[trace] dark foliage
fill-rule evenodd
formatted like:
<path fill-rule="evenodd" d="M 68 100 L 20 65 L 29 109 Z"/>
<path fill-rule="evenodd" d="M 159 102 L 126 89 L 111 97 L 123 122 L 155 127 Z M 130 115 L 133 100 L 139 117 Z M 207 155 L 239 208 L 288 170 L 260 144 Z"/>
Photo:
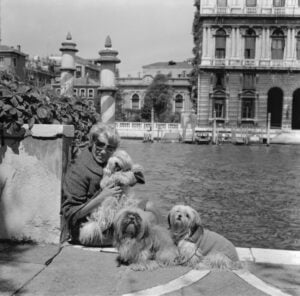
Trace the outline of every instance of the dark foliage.
<path fill-rule="evenodd" d="M 7 134 L 16 137 L 21 138 L 30 132 L 34 124 L 59 124 L 74 125 L 75 131 L 75 146 L 87 141 L 87 134 L 90 128 L 99 118 L 94 108 L 84 101 L 74 98 L 63 97 L 57 96 L 55 92 L 49 87 L 36 88 L 25 84 L 18 81 L 17 78 L 8 72 L 0 72 L 0 130 L 1 134 Z M 27 132 L 23 127 L 27 123 L 29 128 Z"/>
<path fill-rule="evenodd" d="M 149 86 L 147 90 L 145 95 L 144 104 L 141 111 L 141 116 L 143 120 L 147 121 L 151 121 L 151 111 L 152 107 L 154 108 L 155 120 L 161 122 L 170 122 L 169 120 L 172 115 L 171 106 L 171 101 L 173 90 L 168 83 L 168 79 L 166 75 L 158 74 L 153 80 Z"/>

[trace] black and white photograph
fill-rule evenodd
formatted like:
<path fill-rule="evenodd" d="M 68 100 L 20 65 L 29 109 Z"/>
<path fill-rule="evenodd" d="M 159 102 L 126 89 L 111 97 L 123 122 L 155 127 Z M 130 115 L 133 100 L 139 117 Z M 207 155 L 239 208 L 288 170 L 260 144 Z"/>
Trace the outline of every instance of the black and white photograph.
<path fill-rule="evenodd" d="M 300 0 L 0 0 L 0 296 L 300 296 Z"/>

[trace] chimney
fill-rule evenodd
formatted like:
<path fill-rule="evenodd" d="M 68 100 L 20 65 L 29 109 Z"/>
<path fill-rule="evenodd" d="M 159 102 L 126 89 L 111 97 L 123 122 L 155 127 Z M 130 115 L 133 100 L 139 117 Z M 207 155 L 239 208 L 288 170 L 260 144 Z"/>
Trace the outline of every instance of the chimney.
<path fill-rule="evenodd" d="M 17 50 L 20 51 L 21 51 L 21 45 L 17 45 Z"/>

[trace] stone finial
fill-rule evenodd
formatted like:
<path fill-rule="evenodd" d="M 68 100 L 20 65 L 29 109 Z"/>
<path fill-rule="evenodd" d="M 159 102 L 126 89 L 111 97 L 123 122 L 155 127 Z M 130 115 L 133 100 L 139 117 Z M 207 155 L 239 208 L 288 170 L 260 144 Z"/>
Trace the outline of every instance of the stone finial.
<path fill-rule="evenodd" d="M 66 40 L 72 40 L 72 36 L 70 32 L 69 31 L 66 37 Z"/>
<path fill-rule="evenodd" d="M 106 37 L 105 44 L 105 48 L 111 48 L 112 46 L 112 44 L 110 36 L 109 35 Z"/>

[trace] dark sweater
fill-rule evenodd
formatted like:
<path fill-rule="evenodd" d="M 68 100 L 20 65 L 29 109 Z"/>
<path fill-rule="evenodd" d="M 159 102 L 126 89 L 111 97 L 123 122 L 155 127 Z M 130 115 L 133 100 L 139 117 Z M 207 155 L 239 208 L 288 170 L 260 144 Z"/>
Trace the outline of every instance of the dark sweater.
<path fill-rule="evenodd" d="M 62 225 L 61 242 L 71 239 L 76 243 L 79 232 L 79 225 L 87 219 L 79 219 L 77 216 L 78 211 L 84 207 L 87 203 L 90 200 L 100 193 L 100 182 L 103 176 L 103 167 L 95 161 L 90 150 L 86 149 L 81 153 L 73 164 L 69 168 L 67 172 L 63 183 L 62 202 L 61 215 L 62 213 Z"/>

